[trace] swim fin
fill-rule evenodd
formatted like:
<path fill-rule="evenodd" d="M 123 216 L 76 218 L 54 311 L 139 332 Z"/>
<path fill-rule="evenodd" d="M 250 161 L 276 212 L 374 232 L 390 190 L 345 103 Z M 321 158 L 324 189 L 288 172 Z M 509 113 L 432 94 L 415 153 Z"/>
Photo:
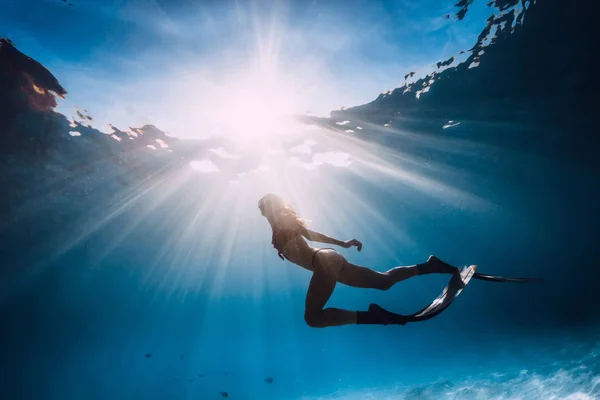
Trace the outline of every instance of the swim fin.
<path fill-rule="evenodd" d="M 529 283 L 544 282 L 544 280 L 540 278 L 516 278 L 497 276 L 487 275 L 479 273 L 475 273 L 473 277 L 475 279 L 486 281 L 495 282 L 521 283 Z"/>
<path fill-rule="evenodd" d="M 459 271 L 459 269 L 439 259 L 438 257 L 431 255 L 425 263 L 419 264 L 416 265 L 417 269 L 419 275 L 432 274 L 432 273 L 453 274 L 457 274 Z"/>
<path fill-rule="evenodd" d="M 390 324 L 397 325 L 406 325 L 408 319 L 404 316 L 390 312 L 375 304 L 370 304 L 368 311 L 357 311 L 357 324 L 369 324 L 386 325 Z"/>

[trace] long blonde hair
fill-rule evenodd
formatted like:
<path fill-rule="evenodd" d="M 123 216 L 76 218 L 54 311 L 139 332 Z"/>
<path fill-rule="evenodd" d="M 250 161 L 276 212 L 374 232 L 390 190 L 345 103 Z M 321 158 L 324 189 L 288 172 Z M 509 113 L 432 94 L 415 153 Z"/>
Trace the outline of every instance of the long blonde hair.
<path fill-rule="evenodd" d="M 298 224 L 302 227 L 306 227 L 307 221 L 298 215 L 295 211 L 291 205 L 286 202 L 280 197 L 274 194 L 270 193 L 261 198 L 258 203 L 259 208 L 267 207 L 269 209 L 273 216 L 278 215 L 283 216 L 286 221 L 293 221 Z"/>

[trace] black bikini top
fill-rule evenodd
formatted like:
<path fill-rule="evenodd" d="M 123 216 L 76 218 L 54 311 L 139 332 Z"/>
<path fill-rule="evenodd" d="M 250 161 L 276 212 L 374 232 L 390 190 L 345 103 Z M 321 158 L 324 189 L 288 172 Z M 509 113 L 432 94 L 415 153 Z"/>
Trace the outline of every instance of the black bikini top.
<path fill-rule="evenodd" d="M 298 236 L 300 236 L 299 232 L 293 229 L 289 228 L 281 228 L 273 230 L 272 240 L 272 244 L 278 252 L 279 257 L 284 261 L 285 257 L 282 251 L 286 243 Z"/>

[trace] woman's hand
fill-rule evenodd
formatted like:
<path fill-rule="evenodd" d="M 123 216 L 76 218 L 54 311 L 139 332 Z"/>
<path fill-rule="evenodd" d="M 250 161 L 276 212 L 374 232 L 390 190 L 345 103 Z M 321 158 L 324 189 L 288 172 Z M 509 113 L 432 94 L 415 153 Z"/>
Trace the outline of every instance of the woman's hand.
<path fill-rule="evenodd" d="M 359 241 L 355 239 L 351 239 L 353 240 L 345 241 L 343 247 L 345 248 L 349 248 L 353 246 L 356 246 L 358 251 L 360 252 L 362 248 L 362 243 Z"/>

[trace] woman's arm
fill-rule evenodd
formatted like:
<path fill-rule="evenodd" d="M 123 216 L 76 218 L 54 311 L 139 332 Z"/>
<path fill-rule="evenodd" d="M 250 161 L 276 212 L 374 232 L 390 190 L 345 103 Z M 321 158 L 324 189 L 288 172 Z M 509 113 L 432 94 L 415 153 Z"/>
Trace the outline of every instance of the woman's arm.
<path fill-rule="evenodd" d="M 332 238 L 324 234 L 304 228 L 301 232 L 303 236 L 309 240 L 323 243 L 335 245 L 344 247 L 345 242 Z"/>
<path fill-rule="evenodd" d="M 309 240 L 329 244 L 336 245 L 341 247 L 348 248 L 353 246 L 357 246 L 358 251 L 360 251 L 362 247 L 362 243 L 354 239 L 347 241 L 341 241 L 330 237 L 324 234 L 317 232 L 304 228 L 301 232 L 303 236 Z"/>

